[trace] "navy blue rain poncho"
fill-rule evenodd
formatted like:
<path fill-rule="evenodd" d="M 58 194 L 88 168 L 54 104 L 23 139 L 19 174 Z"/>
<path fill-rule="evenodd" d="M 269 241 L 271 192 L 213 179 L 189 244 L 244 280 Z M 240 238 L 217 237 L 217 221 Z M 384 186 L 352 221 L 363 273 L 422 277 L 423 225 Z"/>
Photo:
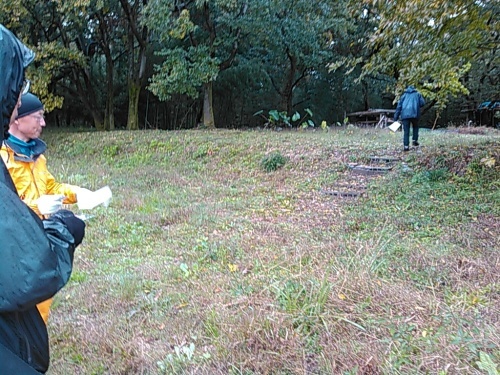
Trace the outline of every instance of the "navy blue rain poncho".
<path fill-rule="evenodd" d="M 49 347 L 47 329 L 35 305 L 51 297 L 66 284 L 71 274 L 74 248 L 74 238 L 64 225 L 54 217 L 42 222 L 19 198 L 3 162 L 0 158 L 0 374 L 38 374 L 47 372 L 49 361 Z M 3 141 L 4 132 L 7 130 L 12 112 L 15 108 L 24 79 L 24 69 L 34 58 L 34 53 L 25 46 L 8 30 L 0 24 L 0 76 L 1 124 L 0 141 Z"/>

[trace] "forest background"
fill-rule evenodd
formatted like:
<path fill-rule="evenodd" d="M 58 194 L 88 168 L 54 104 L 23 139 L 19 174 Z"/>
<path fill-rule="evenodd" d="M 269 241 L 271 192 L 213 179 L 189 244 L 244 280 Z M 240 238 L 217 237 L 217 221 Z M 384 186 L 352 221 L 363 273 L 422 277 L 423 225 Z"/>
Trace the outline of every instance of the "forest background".
<path fill-rule="evenodd" d="M 273 113 L 293 126 L 317 126 L 324 121 L 329 125 L 344 124 L 348 113 L 373 108 L 392 108 L 407 84 L 414 84 L 428 100 L 424 111 L 423 126 L 439 127 L 466 122 L 465 109 L 477 108 L 480 103 L 499 99 L 499 3 L 494 1 L 444 0 L 432 1 L 403 0 L 395 2 L 335 0 L 185 0 L 57 0 L 40 2 L 35 0 L 0 0 L 0 22 L 12 30 L 36 52 L 36 60 L 26 74 L 32 82 L 32 89 L 45 103 L 49 125 L 91 127 L 100 130 L 127 129 L 187 129 L 197 127 L 241 128 L 263 126 Z"/>

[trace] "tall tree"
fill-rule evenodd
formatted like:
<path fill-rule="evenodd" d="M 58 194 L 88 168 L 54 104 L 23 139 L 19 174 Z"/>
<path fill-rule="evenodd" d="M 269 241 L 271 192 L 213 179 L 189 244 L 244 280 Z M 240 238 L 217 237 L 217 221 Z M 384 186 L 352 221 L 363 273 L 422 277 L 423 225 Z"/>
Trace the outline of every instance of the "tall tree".
<path fill-rule="evenodd" d="M 362 72 L 361 67 L 369 61 L 377 51 L 369 45 L 369 39 L 373 30 L 378 26 L 379 19 L 373 12 L 369 12 L 367 7 L 351 5 L 350 9 L 347 1 L 346 8 L 349 20 L 346 24 L 345 33 L 341 35 L 332 35 L 331 42 L 331 48 L 334 53 L 332 57 L 332 61 L 328 64 L 330 70 L 342 75 L 344 80 L 354 80 L 354 85 L 351 90 L 359 88 L 359 94 L 364 110 L 372 109 L 372 93 L 378 91 L 373 88 L 372 83 L 376 81 L 382 81 L 386 78 L 389 82 L 395 78 L 389 74 L 385 75 L 377 74 L 370 72 Z M 395 77 L 399 72 L 393 71 Z"/>
<path fill-rule="evenodd" d="M 115 77 L 116 61 L 120 59 L 125 48 L 122 42 L 127 31 L 124 26 L 128 23 L 124 20 L 120 3 L 115 0 L 107 0 L 106 3 L 97 3 L 93 8 L 90 14 L 89 27 L 89 33 L 92 38 L 88 46 L 91 50 L 89 54 L 95 55 L 95 64 L 99 66 L 102 52 L 105 66 L 106 93 L 105 98 L 104 121 L 104 127 L 107 131 L 115 129 L 115 118 L 114 114 L 115 106 Z"/>
<path fill-rule="evenodd" d="M 182 3 L 175 0 L 159 0 L 149 4 L 148 10 L 147 23 L 158 37 L 158 42 L 162 44 L 163 48 L 159 53 L 165 59 L 156 69 L 156 73 L 153 77 L 150 88 L 161 100 L 169 99 L 173 93 L 186 94 L 193 97 L 201 95 L 203 102 L 202 123 L 209 128 L 215 128 L 215 123 L 213 109 L 213 83 L 220 72 L 231 67 L 238 51 L 242 34 L 241 21 L 245 18 L 248 7 L 247 0 L 227 0 L 199 1 L 189 0 Z"/>
<path fill-rule="evenodd" d="M 49 111 L 62 105 L 63 97 L 55 94 L 57 87 L 63 88 L 74 97 L 79 99 L 86 111 L 91 114 L 97 129 L 103 129 L 102 114 L 99 103 L 98 87 L 94 81 L 91 73 L 89 64 L 88 45 L 83 37 L 88 34 L 86 22 L 88 18 L 87 7 L 92 3 L 89 1 L 59 0 L 52 2 L 41 2 L 33 0 L 1 0 L 0 5 L 6 12 L 2 14 L 10 19 L 9 24 L 36 50 L 36 57 L 35 64 L 27 71 L 32 80 L 34 92 L 43 98 L 44 104 Z"/>
<path fill-rule="evenodd" d="M 438 112 L 446 107 L 450 96 L 469 93 L 461 80 L 470 68 L 472 61 L 495 51 L 490 58 L 498 62 L 499 27 L 498 23 L 499 11 L 498 3 L 490 1 L 460 0 L 444 0 L 428 1 L 412 0 L 390 1 L 364 0 L 363 3 L 352 1 L 350 7 L 354 15 L 362 19 L 370 17 L 376 21 L 376 26 L 367 36 L 366 48 L 373 51 L 368 59 L 354 62 L 363 64 L 361 77 L 371 74 L 385 74 L 397 79 L 397 91 L 401 92 L 406 85 L 410 83 L 418 85 L 426 97 L 434 103 Z"/>
<path fill-rule="evenodd" d="M 144 8 L 147 4 L 147 0 L 136 0 L 132 1 L 126 0 L 120 0 L 128 25 L 127 41 L 128 61 L 128 89 L 129 99 L 127 130 L 135 130 L 139 129 L 138 109 L 140 93 L 146 77 L 147 49 L 150 37 L 148 28 L 145 22 L 141 23 L 141 19 Z"/>
<path fill-rule="evenodd" d="M 251 32 L 248 37 L 248 41 L 250 48 L 249 52 L 255 59 L 260 59 L 269 79 L 280 98 L 280 110 L 292 115 L 294 104 L 294 93 L 298 85 L 309 77 L 316 75 L 325 64 L 330 55 L 328 51 L 331 36 L 342 34 L 345 27 L 345 17 L 343 13 L 343 1 L 297 0 L 271 0 L 259 1 L 255 0 L 250 8 L 252 15 Z"/>

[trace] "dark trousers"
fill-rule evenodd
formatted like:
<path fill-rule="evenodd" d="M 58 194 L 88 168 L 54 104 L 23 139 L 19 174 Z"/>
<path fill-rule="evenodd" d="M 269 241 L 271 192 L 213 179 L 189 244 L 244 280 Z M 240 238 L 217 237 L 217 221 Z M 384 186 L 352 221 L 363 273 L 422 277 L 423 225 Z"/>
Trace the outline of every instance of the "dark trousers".
<path fill-rule="evenodd" d="M 409 146 L 410 127 L 410 123 L 411 124 L 413 128 L 412 139 L 414 142 L 418 142 L 419 132 L 418 122 L 418 118 L 412 118 L 408 119 L 402 119 L 403 131 L 403 140 L 404 146 Z"/>

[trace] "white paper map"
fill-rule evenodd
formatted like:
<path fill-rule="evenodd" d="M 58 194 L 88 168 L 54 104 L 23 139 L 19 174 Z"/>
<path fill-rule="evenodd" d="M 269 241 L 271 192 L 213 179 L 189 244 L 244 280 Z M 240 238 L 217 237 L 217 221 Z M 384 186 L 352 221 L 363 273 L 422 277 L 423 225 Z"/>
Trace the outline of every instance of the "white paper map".
<path fill-rule="evenodd" d="M 84 194 L 78 195 L 78 202 L 77 202 L 79 209 L 85 210 L 89 210 L 94 208 L 100 205 L 108 206 L 112 198 L 112 194 L 111 190 L 108 185 L 102 188 L 93 192 L 86 193 Z"/>

